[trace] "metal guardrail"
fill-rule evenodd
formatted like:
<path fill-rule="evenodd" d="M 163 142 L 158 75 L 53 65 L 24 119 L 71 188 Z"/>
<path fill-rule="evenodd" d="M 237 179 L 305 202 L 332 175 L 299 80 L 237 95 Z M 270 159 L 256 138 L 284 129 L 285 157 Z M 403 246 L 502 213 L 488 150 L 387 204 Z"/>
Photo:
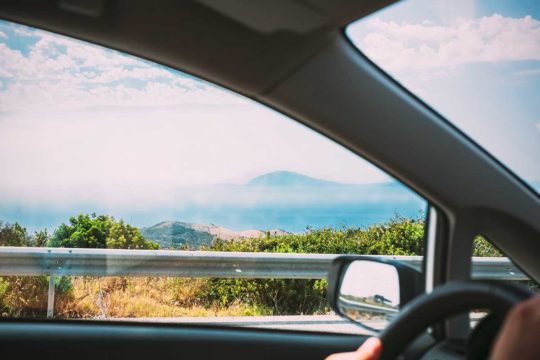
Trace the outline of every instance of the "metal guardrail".
<path fill-rule="evenodd" d="M 250 253 L 161 250 L 82 249 L 54 248 L 28 248 L 6 247 L 0 249 L 0 274 L 8 275 L 99 276 L 154 276 L 236 278 L 293 278 L 308 279 L 325 278 L 330 263 L 336 255 L 304 254 Z"/>
<path fill-rule="evenodd" d="M 396 314 L 400 311 L 396 308 L 386 307 L 373 304 L 369 304 L 364 302 L 355 301 L 348 299 L 344 298 L 340 296 L 339 301 L 340 309 L 345 313 L 347 309 L 351 309 L 360 311 L 373 312 L 383 314 Z"/>
<path fill-rule="evenodd" d="M 276 278 L 299 279 L 320 279 L 325 278 L 332 260 L 339 255 L 331 254 L 254 253 L 159 250 L 84 249 L 72 248 L 0 247 L 0 276 L 19 276 L 46 275 L 50 276 L 49 289 L 48 316 L 52 316 L 52 310 L 54 306 L 54 277 L 59 276 L 140 276 L 201 277 L 226 278 Z M 473 277 L 485 279 L 526 280 L 526 276 L 506 258 L 473 258 Z M 422 256 L 373 256 L 375 257 L 400 260 L 418 269 L 422 266 Z"/>

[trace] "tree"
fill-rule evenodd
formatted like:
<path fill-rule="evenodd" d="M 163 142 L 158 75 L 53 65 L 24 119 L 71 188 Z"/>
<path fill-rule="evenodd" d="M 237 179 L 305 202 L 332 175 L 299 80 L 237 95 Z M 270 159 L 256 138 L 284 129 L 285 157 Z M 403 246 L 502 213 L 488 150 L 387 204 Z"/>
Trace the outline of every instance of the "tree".
<path fill-rule="evenodd" d="M 0 246 L 30 246 L 31 241 L 30 237 L 27 232 L 26 228 L 22 227 L 20 224 L 16 223 L 13 224 L 0 222 Z"/>
<path fill-rule="evenodd" d="M 158 244 L 152 241 L 148 241 L 143 237 L 138 228 L 137 228 L 125 223 L 122 219 L 118 222 L 112 222 L 106 240 L 107 248 L 139 249 L 158 249 Z"/>
<path fill-rule="evenodd" d="M 44 230 L 35 231 L 33 238 L 33 246 L 39 247 L 43 247 L 46 246 L 49 239 L 49 235 L 47 229 L 42 229 Z"/>
<path fill-rule="evenodd" d="M 146 240 L 137 228 L 125 223 L 123 220 L 117 221 L 112 216 L 104 215 L 97 215 L 94 213 L 90 215 L 86 214 L 81 214 L 71 217 L 68 224 L 61 224 L 55 231 L 48 242 L 48 246 L 55 247 L 96 248 L 113 248 L 136 249 L 157 249 L 158 245 L 151 241 Z"/>

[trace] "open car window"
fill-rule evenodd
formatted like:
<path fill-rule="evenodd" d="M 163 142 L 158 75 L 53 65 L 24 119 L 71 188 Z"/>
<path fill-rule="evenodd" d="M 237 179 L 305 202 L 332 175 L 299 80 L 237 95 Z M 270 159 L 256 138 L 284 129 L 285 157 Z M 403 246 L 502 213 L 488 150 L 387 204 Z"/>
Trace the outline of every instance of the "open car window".
<path fill-rule="evenodd" d="M 379 67 L 445 117 L 500 161 L 538 193 L 540 189 L 540 93 L 540 4 L 536 1 L 496 1 L 484 0 L 444 1 L 408 0 L 398 3 L 350 25 L 347 29 L 347 35 L 358 49 Z"/>
<path fill-rule="evenodd" d="M 189 75 L 121 53 L 61 36 L 3 21 L 0 26 L 0 210 L 0 308 L 4 317 L 102 319 L 211 323 L 304 330 L 349 332 L 358 330 L 332 314 L 326 301 L 326 271 L 335 254 L 357 254 L 399 256 L 421 270 L 426 201 L 368 162 L 313 131 L 261 105 Z"/>

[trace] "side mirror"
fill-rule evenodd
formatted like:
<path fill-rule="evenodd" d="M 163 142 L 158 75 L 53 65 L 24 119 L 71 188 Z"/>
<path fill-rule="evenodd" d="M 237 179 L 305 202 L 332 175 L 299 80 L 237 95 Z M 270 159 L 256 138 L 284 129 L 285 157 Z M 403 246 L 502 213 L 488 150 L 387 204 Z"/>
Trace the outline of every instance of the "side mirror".
<path fill-rule="evenodd" d="M 424 282 L 421 273 L 412 267 L 396 260 L 389 260 L 363 256 L 340 256 L 333 261 L 328 278 L 328 299 L 334 312 L 371 331 L 381 331 L 397 315 L 400 309 L 409 301 L 418 295 L 424 292 Z"/>

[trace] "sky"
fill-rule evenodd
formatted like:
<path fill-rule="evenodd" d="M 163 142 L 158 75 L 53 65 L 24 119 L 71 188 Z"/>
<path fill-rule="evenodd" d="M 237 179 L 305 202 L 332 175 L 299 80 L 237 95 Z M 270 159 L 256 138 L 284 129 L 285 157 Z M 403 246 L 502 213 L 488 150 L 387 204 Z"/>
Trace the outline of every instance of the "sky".
<path fill-rule="evenodd" d="M 53 34 L 5 22 L 0 22 L 0 161 L 4 172 L 10 175 L 0 177 L 0 191 L 3 196 L 34 198 L 62 197 L 71 199 L 100 192 L 129 195 L 126 185 L 138 193 L 165 193 L 176 188 L 228 183 L 242 184 L 259 175 L 278 170 L 289 170 L 315 177 L 347 183 L 377 183 L 391 180 L 384 173 L 352 153 L 292 120 L 250 100 L 177 71 L 113 51 Z"/>
<path fill-rule="evenodd" d="M 353 24 L 348 28 L 347 33 L 356 46 L 377 65 L 471 137 L 504 164 L 540 191 L 540 2 L 533 0 L 468 0 L 444 1 L 406 0 L 398 3 Z"/>
<path fill-rule="evenodd" d="M 36 29 L 0 21 L 0 167 L 0 221 L 19 222 L 31 230 L 46 228 L 51 230 L 77 213 L 105 213 L 125 220 L 137 226 L 150 226 L 164 220 L 174 220 L 223 225 L 237 230 L 281 228 L 291 231 L 301 231 L 308 227 L 355 225 L 384 221 L 397 213 L 413 217 L 425 208 L 425 202 L 404 189 L 374 193 L 371 189 L 345 188 L 341 192 L 294 189 L 282 191 L 241 186 L 257 176 L 276 171 L 289 171 L 346 184 L 371 185 L 392 184 L 392 179 L 379 169 L 342 147 L 300 124 L 260 104 L 181 72 L 111 50 Z"/>

